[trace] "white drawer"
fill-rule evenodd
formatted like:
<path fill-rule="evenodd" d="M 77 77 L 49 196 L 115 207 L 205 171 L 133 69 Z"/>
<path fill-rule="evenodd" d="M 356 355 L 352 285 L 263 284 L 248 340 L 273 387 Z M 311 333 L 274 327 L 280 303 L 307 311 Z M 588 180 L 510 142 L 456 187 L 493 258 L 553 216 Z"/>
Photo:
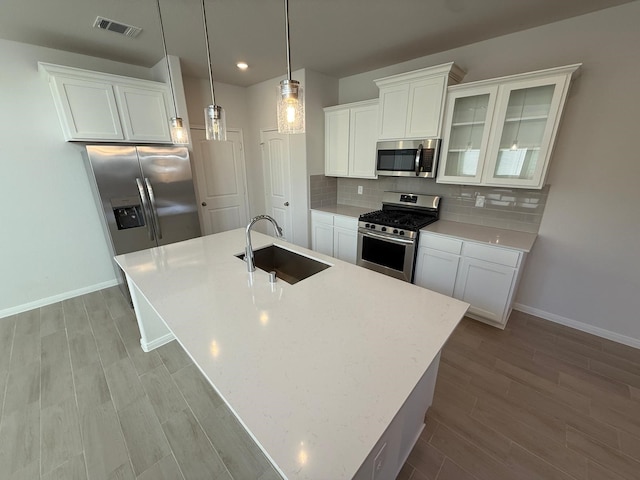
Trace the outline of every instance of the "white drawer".
<path fill-rule="evenodd" d="M 323 212 L 312 210 L 311 212 L 312 220 L 314 223 L 330 225 L 332 226 L 334 221 L 334 215 L 330 213 Z"/>
<path fill-rule="evenodd" d="M 419 246 L 459 255 L 461 253 L 463 242 L 460 240 L 437 235 L 433 235 L 420 233 Z"/>
<path fill-rule="evenodd" d="M 506 266 L 513 267 L 518 267 L 521 252 L 514 250 L 468 242 L 464 242 L 464 246 L 463 253 L 465 257 L 471 257 Z"/>
<path fill-rule="evenodd" d="M 356 218 L 339 215 L 334 215 L 334 226 L 352 230 L 357 230 L 358 226 L 358 219 Z"/>

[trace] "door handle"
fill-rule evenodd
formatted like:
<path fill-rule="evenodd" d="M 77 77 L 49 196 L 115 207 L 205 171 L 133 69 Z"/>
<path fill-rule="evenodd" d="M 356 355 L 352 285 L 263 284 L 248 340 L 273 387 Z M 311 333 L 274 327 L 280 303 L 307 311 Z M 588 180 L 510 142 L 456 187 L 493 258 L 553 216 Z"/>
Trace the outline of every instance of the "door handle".
<path fill-rule="evenodd" d="M 162 233 L 159 221 L 155 199 L 154 191 L 148 178 L 145 177 L 144 181 L 148 191 L 154 223 L 155 228 L 158 239 L 162 239 Z"/>
<path fill-rule="evenodd" d="M 151 224 L 151 215 L 149 211 L 149 207 L 146 195 L 144 191 L 144 188 L 140 179 L 136 177 L 136 183 L 144 212 L 145 222 L 148 232 L 149 236 L 149 240 L 153 241 L 154 237 L 153 230 Z"/>
<path fill-rule="evenodd" d="M 288 207 L 290 204 L 288 201 L 284 203 L 285 204 L 283 205 Z"/>
<path fill-rule="evenodd" d="M 417 150 L 415 160 L 415 175 L 418 176 L 422 169 L 421 165 L 421 161 L 423 146 L 424 145 L 420 144 Z"/>
<path fill-rule="evenodd" d="M 203 207 L 208 205 L 207 204 L 207 203 L 203 201 L 201 204 Z"/>

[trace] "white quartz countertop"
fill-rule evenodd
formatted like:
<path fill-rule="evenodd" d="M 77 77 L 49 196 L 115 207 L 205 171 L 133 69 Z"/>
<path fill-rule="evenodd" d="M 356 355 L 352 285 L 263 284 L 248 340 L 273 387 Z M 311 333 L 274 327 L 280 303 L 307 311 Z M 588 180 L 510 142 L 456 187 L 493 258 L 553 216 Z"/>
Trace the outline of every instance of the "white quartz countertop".
<path fill-rule="evenodd" d="M 312 208 L 311 210 L 313 210 L 340 215 L 344 216 L 357 218 L 361 215 L 376 210 L 371 208 L 366 208 L 340 204 L 336 205 L 323 207 Z"/>
<path fill-rule="evenodd" d="M 244 228 L 115 257 L 118 262 L 279 471 L 288 479 L 340 480 L 351 479 L 444 344 L 468 308 L 468 304 L 256 232 L 252 234 L 254 249 L 273 243 L 331 264 L 329 268 L 292 286 L 281 280 L 270 285 L 266 271 L 247 272 L 245 263 L 234 256 L 245 248 Z"/>
<path fill-rule="evenodd" d="M 457 237 L 461 239 L 496 245 L 519 250 L 526 252 L 530 252 L 537 237 L 537 234 L 470 224 L 443 220 L 439 220 L 423 228 L 421 231 Z"/>

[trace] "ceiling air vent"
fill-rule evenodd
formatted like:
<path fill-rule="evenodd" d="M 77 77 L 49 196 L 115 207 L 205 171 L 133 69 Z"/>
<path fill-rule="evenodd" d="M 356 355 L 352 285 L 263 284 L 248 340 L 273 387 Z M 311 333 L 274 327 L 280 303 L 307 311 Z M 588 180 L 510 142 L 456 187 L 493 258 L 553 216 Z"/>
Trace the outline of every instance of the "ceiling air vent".
<path fill-rule="evenodd" d="M 98 16 L 94 22 L 93 27 L 118 33 L 130 37 L 136 37 L 142 30 L 142 28 L 126 24 Z"/>

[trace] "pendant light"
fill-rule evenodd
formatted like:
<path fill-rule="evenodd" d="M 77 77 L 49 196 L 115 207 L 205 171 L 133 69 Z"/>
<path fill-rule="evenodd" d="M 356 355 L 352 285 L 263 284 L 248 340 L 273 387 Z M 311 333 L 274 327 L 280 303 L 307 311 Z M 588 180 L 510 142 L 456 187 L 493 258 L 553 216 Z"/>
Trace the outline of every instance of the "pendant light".
<path fill-rule="evenodd" d="M 287 56 L 287 71 L 288 75 L 287 79 L 281 81 L 278 89 L 277 110 L 278 132 L 286 134 L 305 133 L 305 119 L 303 90 L 299 82 L 291 78 L 290 39 L 289 30 L 288 7 L 288 0 L 284 0 L 285 12 L 286 52 Z"/>
<path fill-rule="evenodd" d="M 160 0 L 157 0 L 157 5 L 164 52 L 167 66 L 168 78 L 170 87 L 171 95 L 173 102 L 175 116 L 171 118 L 169 123 L 170 129 L 170 134 L 173 145 L 174 144 L 182 145 L 189 144 L 189 136 L 186 128 L 184 128 L 182 118 L 178 116 L 177 107 L 174 90 L 171 72 L 167 50 L 161 11 L 160 4 Z"/>
<path fill-rule="evenodd" d="M 204 30 L 207 57 L 209 73 L 209 78 L 212 103 L 204 109 L 205 116 L 206 136 L 207 140 L 213 140 L 224 141 L 227 139 L 226 120 L 225 110 L 220 106 L 216 104 L 215 99 L 210 49 L 205 7 L 205 0 L 202 0 L 202 10 Z"/>

